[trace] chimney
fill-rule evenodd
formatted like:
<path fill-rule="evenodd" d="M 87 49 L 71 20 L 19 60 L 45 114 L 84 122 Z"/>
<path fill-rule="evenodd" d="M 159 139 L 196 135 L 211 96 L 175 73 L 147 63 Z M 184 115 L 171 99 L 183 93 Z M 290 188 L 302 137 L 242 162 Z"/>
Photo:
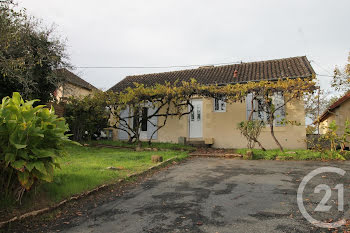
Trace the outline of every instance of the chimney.
<path fill-rule="evenodd" d="M 234 78 L 236 78 L 238 77 L 238 71 L 236 69 L 234 72 L 234 76 L 233 74 Z"/>

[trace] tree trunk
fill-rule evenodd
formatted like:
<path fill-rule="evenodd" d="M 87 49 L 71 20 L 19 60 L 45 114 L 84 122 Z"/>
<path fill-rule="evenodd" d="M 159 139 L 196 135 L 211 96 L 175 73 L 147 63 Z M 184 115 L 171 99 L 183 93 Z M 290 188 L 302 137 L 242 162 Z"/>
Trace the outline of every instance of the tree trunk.
<path fill-rule="evenodd" d="M 132 144 L 132 142 L 134 138 L 133 136 L 129 136 L 128 142 L 126 143 L 131 144 Z"/>
<path fill-rule="evenodd" d="M 274 121 L 270 122 L 270 131 L 273 138 L 276 143 L 282 152 L 284 151 L 283 148 L 275 136 L 273 128 L 273 122 Z"/>
<path fill-rule="evenodd" d="M 139 140 L 138 139 L 137 146 L 137 147 L 141 149 L 142 145 L 142 142 Z"/>
<path fill-rule="evenodd" d="M 139 138 L 139 136 L 135 137 L 136 140 L 135 141 L 136 146 L 136 150 L 140 150 L 142 147 L 142 143 Z"/>
<path fill-rule="evenodd" d="M 135 138 L 136 149 L 141 149 L 142 145 L 142 142 L 140 140 L 140 135 L 138 131 L 138 127 L 137 126 L 137 131 L 136 131 L 134 136 Z"/>
<path fill-rule="evenodd" d="M 266 150 L 259 141 L 255 140 L 256 144 L 257 142 L 258 144 L 263 151 L 267 151 Z"/>
<path fill-rule="evenodd" d="M 252 92 L 251 106 L 251 111 L 248 118 L 248 121 L 251 121 L 252 119 L 253 114 L 254 110 L 254 96 Z"/>

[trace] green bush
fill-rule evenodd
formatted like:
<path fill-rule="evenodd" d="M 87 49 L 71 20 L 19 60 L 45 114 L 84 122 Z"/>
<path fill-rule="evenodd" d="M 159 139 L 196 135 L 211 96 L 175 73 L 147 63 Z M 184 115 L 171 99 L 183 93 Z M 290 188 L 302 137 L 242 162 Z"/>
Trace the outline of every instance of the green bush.
<path fill-rule="evenodd" d="M 82 97 L 70 97 L 65 107 L 65 118 L 68 124 L 72 134 L 72 139 L 75 141 L 91 140 L 94 134 L 98 135 L 102 130 L 108 126 L 109 113 L 106 109 L 106 104 L 101 96 L 101 91 L 96 91 L 92 94 L 87 96 Z"/>
<path fill-rule="evenodd" d="M 0 195 L 7 196 L 12 195 L 16 197 L 20 200 L 25 190 L 29 190 L 33 185 L 41 181 L 51 182 L 53 178 L 54 167 L 60 167 L 56 159 L 63 154 L 63 145 L 70 141 L 65 133 L 69 130 L 64 118 L 58 118 L 54 113 L 54 109 L 48 109 L 41 105 L 33 107 L 33 104 L 39 100 L 24 101 L 18 92 L 14 92 L 12 98 L 8 97 L 3 98 L 0 107 Z"/>
<path fill-rule="evenodd" d="M 250 149 L 254 148 L 255 143 L 259 143 L 258 144 L 264 151 L 265 149 L 259 141 L 258 139 L 262 130 L 265 126 L 264 122 L 263 121 L 251 120 L 246 120 L 248 121 L 243 121 L 238 123 L 237 125 L 237 129 L 239 129 L 241 133 L 247 140 L 247 145 L 248 149 Z"/>

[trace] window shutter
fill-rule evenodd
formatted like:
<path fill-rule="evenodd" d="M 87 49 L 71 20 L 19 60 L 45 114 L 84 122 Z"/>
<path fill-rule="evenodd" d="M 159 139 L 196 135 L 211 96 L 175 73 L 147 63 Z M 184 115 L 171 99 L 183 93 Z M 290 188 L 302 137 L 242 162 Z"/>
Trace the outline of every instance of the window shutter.
<path fill-rule="evenodd" d="M 129 139 L 129 135 L 126 131 L 122 130 L 123 129 L 128 130 L 127 124 L 123 123 L 125 122 L 120 122 L 119 125 L 120 128 L 123 128 L 121 129 L 118 129 L 118 138 L 121 140 L 125 140 Z M 127 106 L 127 108 L 121 111 L 120 113 L 120 117 L 123 118 L 124 118 L 129 116 L 129 109 Z"/>
<path fill-rule="evenodd" d="M 159 118 L 155 116 L 151 118 L 150 118 L 147 123 L 147 139 L 150 139 L 154 131 L 155 132 L 157 129 L 158 119 Z M 151 108 L 148 108 L 148 116 L 153 115 L 157 109 L 149 107 Z M 157 139 L 157 137 L 158 131 L 153 135 L 152 139 Z M 157 126 L 154 126 L 155 125 Z"/>
<path fill-rule="evenodd" d="M 148 111 L 150 110 L 146 107 L 144 107 L 142 108 L 141 121 L 141 130 L 143 131 L 147 131 L 148 125 L 148 119 L 147 119 L 149 115 Z"/>
<path fill-rule="evenodd" d="M 219 100 L 216 98 L 214 98 L 214 111 L 218 111 L 219 109 Z"/>
<path fill-rule="evenodd" d="M 248 120 L 249 117 L 251 112 L 253 109 L 251 104 L 252 98 L 253 97 L 252 93 L 249 93 L 246 98 L 246 119 Z M 254 118 L 254 117 L 255 116 L 251 117 Z"/>
<path fill-rule="evenodd" d="M 282 126 L 285 124 L 281 122 L 285 119 L 285 113 L 284 98 L 283 94 L 280 92 L 275 92 L 273 98 L 273 103 L 276 109 L 277 108 L 279 109 L 275 111 L 274 116 L 275 117 L 274 121 L 274 125 L 277 126 Z M 282 106 L 284 107 L 281 107 Z"/>

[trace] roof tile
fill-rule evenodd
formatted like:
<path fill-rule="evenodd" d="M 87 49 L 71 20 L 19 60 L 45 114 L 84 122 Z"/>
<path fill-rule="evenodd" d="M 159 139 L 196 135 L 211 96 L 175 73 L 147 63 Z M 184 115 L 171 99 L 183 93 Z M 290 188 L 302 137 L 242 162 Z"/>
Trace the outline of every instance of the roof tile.
<path fill-rule="evenodd" d="M 300 57 L 295 57 L 264 61 L 235 64 L 222 66 L 202 67 L 195 69 L 184 70 L 140 75 L 128 76 L 111 88 L 112 91 L 122 91 L 128 87 L 134 87 L 134 82 L 138 82 L 147 86 L 151 86 L 157 83 L 162 84 L 166 82 L 175 82 L 176 80 L 183 81 L 190 81 L 192 78 L 197 80 L 200 83 L 206 85 L 214 84 L 223 85 L 231 83 L 242 83 L 250 81 L 271 80 L 276 80 L 282 78 L 305 78 L 312 77 L 315 73 L 308 60 L 305 56 Z M 238 72 L 238 78 L 233 77 L 236 69 Z"/>
<path fill-rule="evenodd" d="M 65 81 L 77 86 L 90 90 L 98 89 L 86 81 L 82 79 L 73 73 L 64 68 L 60 68 L 62 69 L 57 69 L 56 72 L 57 76 L 63 78 L 63 81 Z"/>

